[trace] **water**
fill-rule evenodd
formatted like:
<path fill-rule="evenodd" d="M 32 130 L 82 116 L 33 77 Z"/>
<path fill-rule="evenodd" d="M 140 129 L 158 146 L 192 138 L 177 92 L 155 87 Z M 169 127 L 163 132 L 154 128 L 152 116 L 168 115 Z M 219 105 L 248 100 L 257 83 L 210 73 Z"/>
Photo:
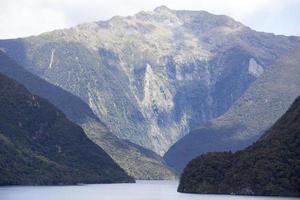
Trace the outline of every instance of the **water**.
<path fill-rule="evenodd" d="M 137 181 L 137 184 L 98 184 L 74 186 L 18 186 L 0 187 L 0 200 L 224 200 L 228 199 L 233 200 L 251 200 L 255 199 L 260 200 L 269 200 L 273 199 L 280 200 L 290 200 L 294 198 L 257 197 L 221 195 L 209 195 L 187 194 L 177 193 L 176 191 L 178 183 L 177 181 Z"/>

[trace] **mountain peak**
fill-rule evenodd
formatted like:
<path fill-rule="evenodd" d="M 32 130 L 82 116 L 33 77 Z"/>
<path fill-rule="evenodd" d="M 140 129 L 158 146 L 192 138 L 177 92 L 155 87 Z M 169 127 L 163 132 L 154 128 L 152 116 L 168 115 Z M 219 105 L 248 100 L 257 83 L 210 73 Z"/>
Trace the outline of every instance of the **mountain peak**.
<path fill-rule="evenodd" d="M 154 12 L 168 12 L 173 11 L 171 9 L 164 5 L 157 7 L 154 9 Z"/>

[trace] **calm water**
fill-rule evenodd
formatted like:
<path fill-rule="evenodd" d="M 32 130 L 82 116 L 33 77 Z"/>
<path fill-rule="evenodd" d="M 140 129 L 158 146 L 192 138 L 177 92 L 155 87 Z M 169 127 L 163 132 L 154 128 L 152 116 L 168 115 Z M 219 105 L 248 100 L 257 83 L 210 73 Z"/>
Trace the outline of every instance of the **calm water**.
<path fill-rule="evenodd" d="M 177 193 L 176 190 L 178 182 L 174 181 L 139 181 L 135 184 L 98 184 L 92 185 L 70 186 L 22 186 L 4 187 L 0 187 L 0 200 L 224 200 L 228 199 L 233 200 L 250 200 L 254 199 L 261 200 L 268 200 L 275 199 L 277 200 L 294 199 L 292 198 L 252 197 L 240 196 L 218 195 L 208 195 L 186 194 Z"/>

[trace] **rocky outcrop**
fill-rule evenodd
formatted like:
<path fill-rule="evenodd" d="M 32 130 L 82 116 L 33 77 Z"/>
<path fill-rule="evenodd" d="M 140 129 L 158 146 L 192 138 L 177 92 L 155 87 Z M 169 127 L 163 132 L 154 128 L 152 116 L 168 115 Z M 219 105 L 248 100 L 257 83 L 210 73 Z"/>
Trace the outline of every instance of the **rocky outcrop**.
<path fill-rule="evenodd" d="M 300 190 L 299 186 L 300 182 L 299 164 L 300 158 L 300 98 L 299 96 L 286 113 L 256 142 L 244 150 L 233 153 L 229 152 L 217 153 L 211 153 L 200 156 L 189 163 L 186 167 L 181 177 L 178 192 L 193 193 L 235 194 L 241 195 L 294 196 L 300 196 Z"/>
<path fill-rule="evenodd" d="M 300 42 L 298 37 L 276 36 L 272 34 L 256 32 L 227 16 L 215 15 L 202 11 L 175 11 L 162 6 L 151 12 L 140 12 L 135 15 L 126 17 L 114 17 L 109 20 L 82 24 L 72 28 L 45 33 L 38 36 L 12 40 L 0 40 L 0 47 L 9 55 L 28 70 L 55 85 L 59 86 L 76 95 L 86 102 L 107 127 L 120 138 L 125 139 L 153 150 L 161 155 L 175 142 L 189 131 L 209 120 L 223 114 L 243 93 L 256 78 L 261 76 L 274 60 Z"/>
<path fill-rule="evenodd" d="M 296 47 L 277 61 L 258 78 L 245 92 L 230 108 L 225 114 L 194 130 L 180 140 L 171 147 L 165 155 L 164 158 L 168 164 L 176 169 L 179 174 L 188 162 L 197 156 L 208 152 L 225 151 L 235 151 L 246 147 L 258 139 L 262 134 L 268 128 L 286 111 L 293 101 L 300 93 L 300 47 Z"/>

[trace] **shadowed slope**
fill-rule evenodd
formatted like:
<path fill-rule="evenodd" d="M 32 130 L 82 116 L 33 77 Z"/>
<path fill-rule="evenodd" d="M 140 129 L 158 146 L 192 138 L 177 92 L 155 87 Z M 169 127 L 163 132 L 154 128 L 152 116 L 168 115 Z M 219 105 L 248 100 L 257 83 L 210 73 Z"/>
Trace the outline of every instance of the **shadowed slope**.
<path fill-rule="evenodd" d="M 134 179 L 130 177 L 98 146 L 89 140 L 81 128 L 67 119 L 63 113 L 45 100 L 28 92 L 22 85 L 0 74 L 0 109 L 1 113 L 0 120 L 0 185 L 21 184 L 28 184 L 32 185 L 41 184 L 65 184 L 88 183 L 134 182 Z"/>

